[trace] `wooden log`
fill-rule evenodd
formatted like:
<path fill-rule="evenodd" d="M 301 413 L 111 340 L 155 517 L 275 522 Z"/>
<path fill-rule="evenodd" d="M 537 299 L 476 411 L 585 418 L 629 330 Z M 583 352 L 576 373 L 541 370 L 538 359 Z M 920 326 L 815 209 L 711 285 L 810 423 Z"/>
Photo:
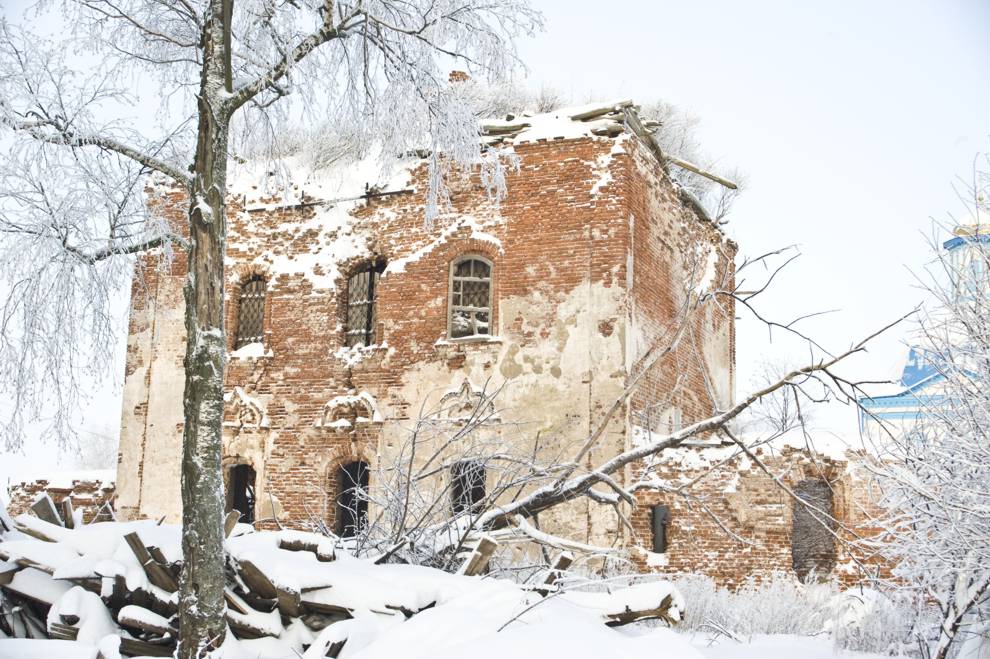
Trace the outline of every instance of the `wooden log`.
<path fill-rule="evenodd" d="M 64 525 L 67 529 L 73 529 L 75 526 L 73 506 L 72 504 L 71 497 L 67 496 L 59 503 L 59 508 Z"/>
<path fill-rule="evenodd" d="M 60 526 L 65 526 L 59 516 L 52 500 L 48 494 L 44 493 L 31 505 L 31 509 L 35 514 L 39 518 L 46 522 Z"/>
<path fill-rule="evenodd" d="M 599 136 L 616 137 L 625 131 L 624 127 L 620 124 L 616 123 L 592 129 L 592 134 Z"/>
<path fill-rule="evenodd" d="M 716 182 L 729 189 L 734 190 L 738 189 L 738 185 L 734 182 L 702 169 L 696 165 L 684 160 L 668 155 L 667 159 L 670 163 Z"/>
<path fill-rule="evenodd" d="M 487 536 L 482 536 L 474 550 L 468 558 L 462 570 L 462 574 L 469 576 L 474 576 L 483 573 L 488 565 L 494 551 L 499 544 Z"/>
<path fill-rule="evenodd" d="M 572 121 L 586 121 L 633 106 L 631 100 L 619 101 L 621 102 L 591 108 L 583 112 L 569 116 Z"/>
<path fill-rule="evenodd" d="M 172 574 L 162 565 L 153 559 L 150 553 L 136 532 L 132 532 L 124 536 L 125 540 L 138 560 L 151 583 L 170 593 L 178 591 L 178 585 Z"/>
<path fill-rule="evenodd" d="M 298 538 L 286 539 L 288 538 L 279 538 L 279 548 L 288 551 L 307 551 L 316 554 L 319 548 L 319 542 L 314 540 L 310 540 Z"/>
<path fill-rule="evenodd" d="M 619 614 L 610 614 L 606 623 L 607 626 L 620 626 L 641 620 L 652 619 L 661 619 L 671 623 L 676 622 L 670 618 L 669 611 L 672 600 L 671 596 L 667 595 L 662 600 L 658 607 L 649 609 L 636 611 L 628 610 Z"/>

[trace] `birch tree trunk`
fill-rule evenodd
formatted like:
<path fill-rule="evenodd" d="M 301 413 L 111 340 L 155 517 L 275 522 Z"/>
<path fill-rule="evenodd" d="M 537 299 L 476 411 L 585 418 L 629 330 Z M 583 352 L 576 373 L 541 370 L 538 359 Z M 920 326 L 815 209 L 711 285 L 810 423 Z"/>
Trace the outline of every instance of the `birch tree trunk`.
<path fill-rule="evenodd" d="M 224 370 L 226 366 L 226 346 L 224 326 L 224 261 L 226 232 L 225 201 L 229 117 L 225 101 L 225 52 L 222 1 L 212 0 L 203 33 L 204 59 L 200 92 L 198 135 L 189 213 L 190 243 L 187 280 L 184 288 L 186 336 L 182 481 L 183 522 L 182 542 L 185 565 L 180 585 L 178 658 L 197 658 L 222 644 L 225 635 L 223 549 L 223 485 L 221 469 Z"/>

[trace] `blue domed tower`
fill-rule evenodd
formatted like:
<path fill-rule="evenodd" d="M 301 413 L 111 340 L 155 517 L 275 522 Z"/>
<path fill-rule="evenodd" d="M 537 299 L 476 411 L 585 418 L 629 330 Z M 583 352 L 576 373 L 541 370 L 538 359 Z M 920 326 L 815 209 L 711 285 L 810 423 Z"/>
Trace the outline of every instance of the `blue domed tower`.
<path fill-rule="evenodd" d="M 900 389 L 892 394 L 860 398 L 860 430 L 868 430 L 871 424 L 882 423 L 893 428 L 907 429 L 919 419 L 926 409 L 937 407 L 944 401 L 940 385 L 944 378 L 937 353 L 923 346 L 911 346 L 898 384 Z M 990 294 L 990 211 L 981 198 L 975 215 L 955 227 L 952 238 L 944 242 L 942 246 L 945 251 L 943 262 L 949 278 L 949 294 L 942 300 L 952 305 L 978 300 L 982 305 Z"/>

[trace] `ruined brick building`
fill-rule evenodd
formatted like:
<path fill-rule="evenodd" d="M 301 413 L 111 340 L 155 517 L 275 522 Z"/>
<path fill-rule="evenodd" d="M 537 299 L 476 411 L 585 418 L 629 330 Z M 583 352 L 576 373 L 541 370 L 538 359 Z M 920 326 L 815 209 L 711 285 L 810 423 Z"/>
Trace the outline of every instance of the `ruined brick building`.
<path fill-rule="evenodd" d="M 231 178 L 225 324 L 230 342 L 223 446 L 228 505 L 249 520 L 304 524 L 316 518 L 347 535 L 367 512 L 340 505 L 342 484 L 359 483 L 375 494 L 376 474 L 394 460 L 425 413 L 454 421 L 496 387 L 493 436 L 523 453 L 565 455 L 567 445 L 584 440 L 622 392 L 638 359 L 681 321 L 685 300 L 715 282 L 731 283 L 736 246 L 669 177 L 645 131 L 629 129 L 619 109 L 572 109 L 488 124 L 488 141 L 513 148 L 520 166 L 507 177 L 508 196 L 496 204 L 475 177 L 452 182 L 450 208 L 431 223 L 424 222 L 427 170 L 422 160 L 405 160 L 385 182 L 379 166 L 362 161 L 319 173 L 298 165 L 281 189 L 268 185 L 279 177 L 249 172 Z M 584 499 L 544 517 L 544 528 L 582 542 L 641 546 L 632 556 L 642 567 L 706 571 L 732 583 L 767 567 L 804 570 L 792 555 L 793 505 L 759 470 L 736 460 L 733 469 L 698 485 L 734 533 L 758 535 L 763 547 L 741 546 L 717 527 L 708 513 L 680 499 L 644 491 L 628 527 L 607 508 Z M 117 486 L 117 509 L 122 516 L 179 519 L 184 337 L 182 287 L 186 273 L 181 254 L 167 269 L 141 268 L 133 286 Z M 729 406 L 734 396 L 734 308 L 726 304 L 708 305 L 690 318 L 685 340 L 647 376 L 586 458 L 590 466 L 634 445 L 643 425 L 675 427 Z M 797 456 L 785 479 L 828 483 L 823 505 L 842 507 L 842 465 L 823 475 L 819 463 Z M 488 474 L 457 463 L 436 478 L 456 480 L 454 501 L 484 494 Z M 179 228 L 186 214 L 181 193 L 159 188 L 151 204 Z M 672 478 L 694 478 L 705 447 L 681 449 L 668 469 Z M 836 549 L 827 537 L 828 550 L 814 567 L 836 565 Z"/>

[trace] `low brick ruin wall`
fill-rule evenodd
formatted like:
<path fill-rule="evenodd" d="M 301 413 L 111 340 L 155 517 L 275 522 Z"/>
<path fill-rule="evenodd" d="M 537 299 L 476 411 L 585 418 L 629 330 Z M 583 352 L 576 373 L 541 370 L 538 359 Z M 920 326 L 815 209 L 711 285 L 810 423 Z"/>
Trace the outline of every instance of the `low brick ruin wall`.
<path fill-rule="evenodd" d="M 84 524 L 94 521 L 107 521 L 113 518 L 113 503 L 115 492 L 114 471 L 80 474 L 78 478 L 74 476 L 53 476 L 11 483 L 8 489 L 9 502 L 8 511 L 12 517 L 29 511 L 31 506 L 41 494 L 47 492 L 55 504 L 59 505 L 66 498 L 70 498 L 74 510 L 82 512 Z"/>

